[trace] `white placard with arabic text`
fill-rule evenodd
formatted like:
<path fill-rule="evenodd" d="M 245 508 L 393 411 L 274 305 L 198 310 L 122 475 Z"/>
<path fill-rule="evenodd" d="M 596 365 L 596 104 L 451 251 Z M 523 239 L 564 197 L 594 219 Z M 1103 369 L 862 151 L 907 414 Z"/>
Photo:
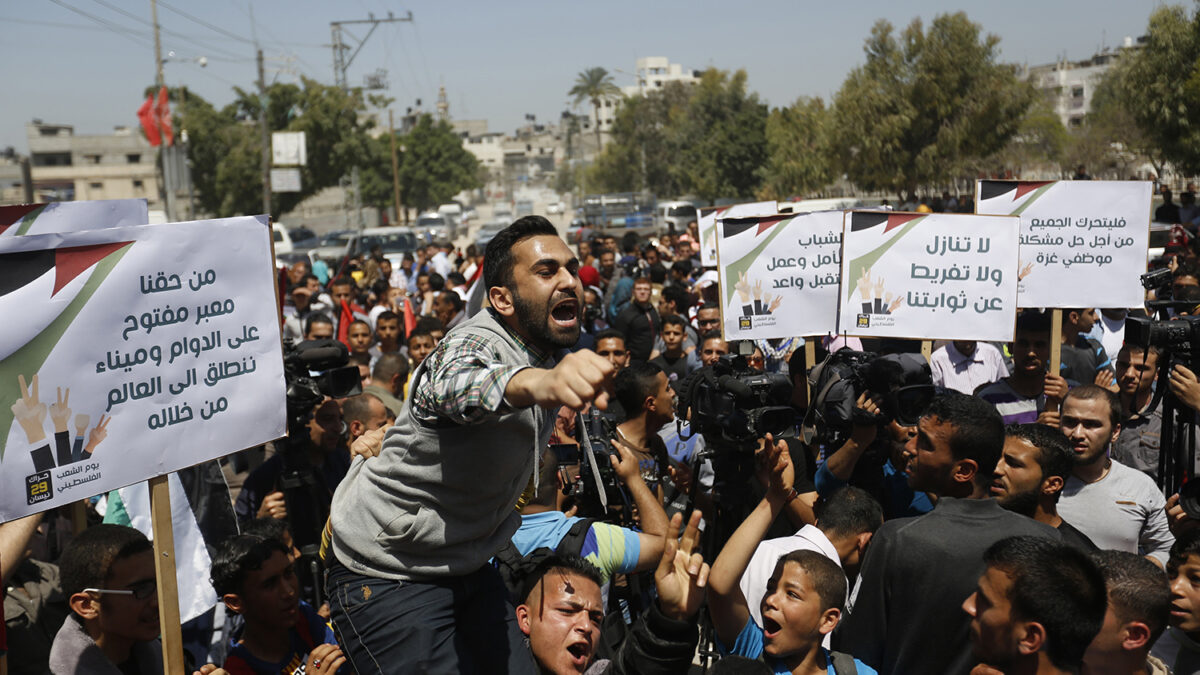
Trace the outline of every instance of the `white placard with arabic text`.
<path fill-rule="evenodd" d="M 282 436 L 285 428 L 285 391 L 269 227 L 264 216 L 0 239 L 0 316 L 19 317 L 0 332 L 0 459 L 0 522 L 41 511 L 183 468 Z"/>
<path fill-rule="evenodd" d="M 1136 181 L 1048 181 L 1038 182 L 982 180 L 976 184 L 976 212 L 982 214 L 1019 215 L 1021 220 L 1020 279 L 1018 302 L 1020 307 L 1072 308 L 1077 307 L 1121 308 L 1140 307 L 1145 295 L 1138 277 L 1146 271 L 1151 211 L 1151 183 Z"/>
<path fill-rule="evenodd" d="M 842 284 L 840 291 L 839 332 L 864 337 L 1000 341 L 1012 341 L 1015 318 L 1019 221 L 1017 217 L 853 211 L 847 212 L 843 233 Z"/>
<path fill-rule="evenodd" d="M 720 284 L 724 335 L 728 340 L 790 337 L 833 333 L 836 329 L 837 297 L 840 278 L 842 211 L 826 211 L 795 215 L 785 214 L 754 218 L 736 219 L 722 218 L 718 223 L 721 270 Z"/>

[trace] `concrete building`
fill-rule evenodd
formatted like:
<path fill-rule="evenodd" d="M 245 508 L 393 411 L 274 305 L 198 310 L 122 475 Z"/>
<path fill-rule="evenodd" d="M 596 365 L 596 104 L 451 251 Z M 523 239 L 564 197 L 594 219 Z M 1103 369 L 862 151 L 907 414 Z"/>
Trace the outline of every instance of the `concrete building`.
<path fill-rule="evenodd" d="M 1146 37 L 1136 39 L 1126 36 L 1121 47 L 1114 49 L 1106 49 L 1088 59 L 1080 61 L 1068 61 L 1064 59 L 1055 63 L 1024 67 L 1023 77 L 1050 99 L 1063 125 L 1068 128 L 1081 126 L 1091 107 L 1092 98 L 1105 73 L 1128 50 L 1141 48 Z"/>
<path fill-rule="evenodd" d="M 670 63 L 669 57 L 645 57 L 637 59 L 634 75 L 636 84 L 620 88 L 623 96 L 614 96 L 603 100 L 599 110 L 587 103 L 587 117 L 583 124 L 583 130 L 592 132 L 598 122 L 602 133 L 610 131 L 623 97 L 636 96 L 644 96 L 673 82 L 692 84 L 699 82 L 701 72 L 683 68 L 680 64 Z M 617 68 L 618 73 L 630 74 Z"/>
<path fill-rule="evenodd" d="M 155 165 L 156 151 L 141 135 L 128 127 L 118 127 L 110 135 L 76 135 L 72 125 L 50 124 L 35 120 L 26 126 L 35 201 L 88 200 L 146 198 L 151 209 L 159 208 L 160 197 Z"/>

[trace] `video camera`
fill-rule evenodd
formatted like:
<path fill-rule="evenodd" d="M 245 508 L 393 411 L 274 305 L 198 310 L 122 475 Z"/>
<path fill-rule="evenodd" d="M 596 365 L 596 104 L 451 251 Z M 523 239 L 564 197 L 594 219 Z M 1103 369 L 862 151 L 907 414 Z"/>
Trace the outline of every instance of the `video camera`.
<path fill-rule="evenodd" d="M 303 341 L 298 343 L 289 342 L 285 345 L 284 358 L 289 434 L 293 432 L 295 426 L 302 426 L 306 424 L 313 410 L 325 397 L 342 398 L 361 393 L 361 383 L 358 369 L 349 365 L 349 351 L 345 345 L 333 339 Z"/>
<path fill-rule="evenodd" d="M 769 433 L 776 438 L 794 436 L 795 411 L 789 406 L 793 387 L 787 377 L 776 373 L 767 373 L 748 367 L 745 354 L 725 354 L 714 365 L 701 368 L 691 374 L 677 387 L 679 420 L 690 420 L 692 430 L 703 435 L 707 443 L 718 451 L 728 449 L 744 452 L 753 452 L 759 440 Z"/>
<path fill-rule="evenodd" d="M 322 506 L 319 490 L 324 490 L 309 460 L 309 438 L 308 425 L 317 407 L 326 398 L 343 398 L 361 393 L 361 381 L 357 367 L 349 366 L 349 351 L 345 345 L 332 339 L 285 343 L 284 354 L 287 418 L 287 436 L 274 444 L 282 456 L 283 466 L 279 479 L 279 488 L 284 493 L 289 531 L 301 555 L 297 571 L 306 592 L 306 599 L 316 608 L 323 603 L 323 574 L 319 556 L 321 534 L 328 514 Z"/>
<path fill-rule="evenodd" d="M 820 364 L 811 369 L 807 377 L 814 393 L 803 425 L 806 440 L 818 437 L 828 440 L 845 436 L 855 424 L 885 424 L 893 420 L 904 426 L 915 426 L 924 410 L 942 390 L 932 385 L 930 366 L 919 354 L 900 353 L 880 356 L 874 353 L 842 349 L 831 354 Z M 866 391 L 881 398 L 880 413 L 873 416 L 856 407 L 857 400 Z"/>
<path fill-rule="evenodd" d="M 555 453 L 560 468 L 579 466 L 579 478 L 567 484 L 563 494 L 575 498 L 578 516 L 623 523 L 632 517 L 629 507 L 615 512 L 613 506 L 628 506 L 629 498 L 609 459 L 612 454 L 611 442 L 615 435 L 615 420 L 592 406 L 587 413 L 579 415 L 576 430 L 577 444 L 556 444 L 551 446 Z"/>

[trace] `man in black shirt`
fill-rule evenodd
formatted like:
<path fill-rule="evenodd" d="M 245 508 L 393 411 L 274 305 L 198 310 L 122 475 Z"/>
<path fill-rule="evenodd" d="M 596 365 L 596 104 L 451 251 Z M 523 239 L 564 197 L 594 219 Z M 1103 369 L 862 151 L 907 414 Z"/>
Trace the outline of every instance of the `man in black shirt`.
<path fill-rule="evenodd" d="M 1180 213 L 1179 206 L 1172 202 L 1172 191 L 1164 187 L 1162 191 L 1163 203 L 1154 211 L 1154 221 L 1159 223 L 1178 224 L 1180 221 Z"/>
<path fill-rule="evenodd" d="M 634 282 L 631 302 L 617 315 L 613 327 L 625 334 L 627 347 L 634 362 L 645 362 L 649 360 L 655 340 L 661 328 L 660 318 L 651 301 L 651 281 L 643 276 Z"/>
<path fill-rule="evenodd" d="M 969 619 L 960 609 L 985 569 L 982 553 L 997 541 L 1009 536 L 1030 535 L 1062 540 L 1056 529 L 1002 509 L 987 493 L 1004 443 L 1004 428 L 998 411 L 984 400 L 954 392 L 936 397 L 919 421 L 918 432 L 905 450 L 910 487 L 938 495 L 937 507 L 925 516 L 889 520 L 874 534 L 860 573 L 859 591 L 854 610 L 835 636 L 835 649 L 847 651 L 881 673 L 968 673 L 974 664 L 969 635 Z"/>
<path fill-rule="evenodd" d="M 690 372 L 687 356 L 683 349 L 685 334 L 686 322 L 681 316 L 675 315 L 663 316 L 661 334 L 664 345 L 663 352 L 649 362 L 658 366 L 667 374 L 668 380 L 673 383 L 685 379 Z"/>
<path fill-rule="evenodd" d="M 1063 542 L 1087 553 L 1098 550 L 1097 546 L 1084 534 L 1058 516 L 1056 506 L 1066 480 L 1074 464 L 1074 453 L 1064 434 L 1049 426 L 1041 424 L 1023 424 L 1008 426 L 1002 456 L 996 467 L 991 493 L 1005 509 L 1027 516 L 1057 529 L 1062 536 Z"/>

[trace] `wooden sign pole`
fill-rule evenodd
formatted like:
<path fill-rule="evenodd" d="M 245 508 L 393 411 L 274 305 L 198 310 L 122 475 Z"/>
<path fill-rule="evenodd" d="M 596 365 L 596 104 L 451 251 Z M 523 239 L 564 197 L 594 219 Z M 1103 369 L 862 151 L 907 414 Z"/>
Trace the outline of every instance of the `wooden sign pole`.
<path fill-rule="evenodd" d="M 168 476 L 164 475 L 149 479 L 153 541 L 158 592 L 158 604 L 162 644 L 164 675 L 186 675 L 184 663 L 173 531 Z"/>
<path fill-rule="evenodd" d="M 70 509 L 70 518 L 72 526 L 73 535 L 78 535 L 84 531 L 87 527 L 86 504 L 82 499 L 71 504 Z"/>
<path fill-rule="evenodd" d="M 1051 346 L 1049 372 L 1058 376 L 1061 371 L 1062 323 L 1062 309 L 1053 309 L 1051 316 Z M 1046 408 L 1047 412 L 1058 412 L 1062 401 L 1048 402 Z"/>
<path fill-rule="evenodd" d="M 807 401 L 812 402 L 812 389 L 807 377 L 808 372 L 815 366 L 815 340 L 820 338 L 814 338 L 810 337 L 805 339 L 805 343 L 804 347 L 805 351 L 805 378 L 806 388 L 808 392 Z"/>
<path fill-rule="evenodd" d="M 932 346 L 932 341 L 928 340 L 921 340 L 921 353 L 927 362 L 931 362 Z"/>

